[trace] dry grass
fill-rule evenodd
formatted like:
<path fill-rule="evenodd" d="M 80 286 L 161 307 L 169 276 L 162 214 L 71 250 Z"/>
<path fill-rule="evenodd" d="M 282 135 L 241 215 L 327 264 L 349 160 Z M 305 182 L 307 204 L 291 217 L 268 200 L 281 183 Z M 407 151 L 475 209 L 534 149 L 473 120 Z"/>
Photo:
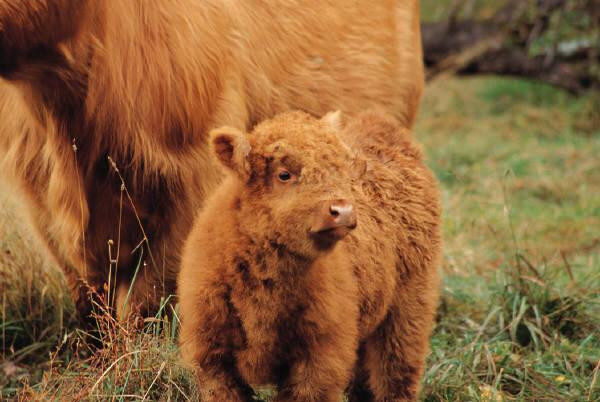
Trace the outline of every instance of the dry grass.
<path fill-rule="evenodd" d="M 18 218 L 11 214 L 8 200 L 2 199 L 0 204 L 6 207 L 4 213 L 0 215 L 0 285 L 1 303 L 0 328 L 2 360 L 0 364 L 0 398 L 14 398 L 18 400 L 163 400 L 196 400 L 197 396 L 186 371 L 179 363 L 176 338 L 177 330 L 177 317 L 170 320 L 162 309 L 156 317 L 142 321 L 138 318 L 125 323 L 118 322 L 98 306 L 98 331 L 93 334 L 84 333 L 77 329 L 72 302 L 60 271 L 37 252 L 38 245 L 27 233 L 27 228 L 17 224 Z"/>

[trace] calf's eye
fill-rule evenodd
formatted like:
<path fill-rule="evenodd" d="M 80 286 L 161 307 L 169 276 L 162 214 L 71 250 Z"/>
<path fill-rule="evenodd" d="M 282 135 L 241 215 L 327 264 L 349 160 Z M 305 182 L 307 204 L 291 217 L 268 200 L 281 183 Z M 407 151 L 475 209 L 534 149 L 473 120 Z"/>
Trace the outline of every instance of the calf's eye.
<path fill-rule="evenodd" d="M 282 182 L 286 182 L 290 180 L 292 177 L 291 173 L 285 170 L 281 170 L 278 175 L 278 179 Z"/>

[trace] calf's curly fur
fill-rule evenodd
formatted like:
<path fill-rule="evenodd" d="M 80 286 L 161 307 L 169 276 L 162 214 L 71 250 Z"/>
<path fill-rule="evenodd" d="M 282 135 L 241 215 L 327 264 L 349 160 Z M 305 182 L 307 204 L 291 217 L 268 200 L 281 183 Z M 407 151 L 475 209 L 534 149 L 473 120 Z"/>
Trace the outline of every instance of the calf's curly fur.
<path fill-rule="evenodd" d="M 251 401 L 252 385 L 275 384 L 278 389 L 277 401 L 339 401 L 345 389 L 351 401 L 407 401 L 416 399 L 438 298 L 438 266 L 441 250 L 439 197 L 436 180 L 423 163 L 420 150 L 414 145 L 409 132 L 384 113 L 370 111 L 350 121 L 343 131 L 338 131 L 335 116 L 319 120 L 299 112 L 286 113 L 260 124 L 249 135 L 228 127 L 212 131 L 213 151 L 229 172 L 196 219 L 185 246 L 179 281 L 182 322 L 180 343 L 183 357 L 194 367 L 205 401 Z M 323 213 L 321 205 L 331 200 L 344 200 L 356 210 L 357 227 L 344 237 L 327 230 L 314 232 L 314 217 Z"/>

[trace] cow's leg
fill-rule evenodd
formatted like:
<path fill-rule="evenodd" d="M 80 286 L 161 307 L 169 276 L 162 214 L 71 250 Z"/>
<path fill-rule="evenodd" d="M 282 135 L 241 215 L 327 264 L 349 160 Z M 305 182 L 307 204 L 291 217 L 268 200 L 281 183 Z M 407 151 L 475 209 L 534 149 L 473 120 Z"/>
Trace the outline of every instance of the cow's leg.
<path fill-rule="evenodd" d="M 82 277 L 74 268 L 68 266 L 63 266 L 63 270 L 69 290 L 73 299 L 74 304 L 78 321 L 82 324 L 83 328 L 88 330 L 97 328 L 95 316 L 103 314 L 106 310 L 106 298 L 100 278 L 93 276 Z"/>
<path fill-rule="evenodd" d="M 161 317 L 165 315 L 170 316 L 172 312 L 169 305 L 175 305 L 175 291 L 176 285 L 175 274 L 171 272 L 167 272 L 167 268 L 163 271 L 152 266 L 146 262 L 140 262 L 140 265 L 133 271 L 133 275 L 119 278 L 117 286 L 116 298 L 115 303 L 116 315 L 119 319 L 124 320 L 132 314 L 138 314 L 143 317 L 147 317 L 159 314 Z"/>
<path fill-rule="evenodd" d="M 27 192 L 20 194 L 25 200 L 24 220 L 28 223 L 36 242 L 36 248 L 62 270 L 74 303 L 77 317 L 85 328 L 95 328 L 93 312 L 98 310 L 102 304 L 103 278 L 94 257 L 84 247 L 86 237 L 83 233 L 87 220 L 87 208 L 83 208 L 83 213 L 69 208 L 52 208 L 48 210 L 46 204 L 39 202 L 39 199 L 30 196 Z M 53 195 L 65 204 L 65 200 L 75 196 L 68 191 L 74 186 L 70 185 L 64 187 L 60 193 Z M 80 218 L 84 222 L 79 222 Z"/>

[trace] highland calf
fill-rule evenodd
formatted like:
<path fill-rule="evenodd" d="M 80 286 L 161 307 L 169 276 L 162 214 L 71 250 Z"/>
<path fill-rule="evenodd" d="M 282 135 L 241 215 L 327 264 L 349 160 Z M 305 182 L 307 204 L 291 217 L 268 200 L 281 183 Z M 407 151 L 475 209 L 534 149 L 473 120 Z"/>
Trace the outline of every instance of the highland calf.
<path fill-rule="evenodd" d="M 278 391 L 277 401 L 340 401 L 345 389 L 350 401 L 407 401 L 416 399 L 438 298 L 438 267 L 441 246 L 439 198 L 436 181 L 424 164 L 419 149 L 412 143 L 409 131 L 401 128 L 394 119 L 378 112 L 365 112 L 339 131 L 339 114 L 330 114 L 319 120 L 299 112 L 290 112 L 261 123 L 248 135 L 229 127 L 211 131 L 211 141 L 215 155 L 230 173 L 207 202 L 194 224 L 185 246 L 178 283 L 182 318 L 181 339 L 182 356 L 195 368 L 204 401 L 251 401 L 253 385 L 276 384 Z"/>
<path fill-rule="evenodd" d="M 22 205 L 43 244 L 65 272 L 81 316 L 89 315 L 88 287 L 114 295 L 120 312 L 126 301 L 144 313 L 153 313 L 162 297 L 173 294 L 182 245 L 196 211 L 221 178 L 220 169 L 214 165 L 208 151 L 208 130 L 225 125 L 249 128 L 263 119 L 293 108 L 319 115 L 336 108 L 352 114 L 373 106 L 381 106 L 409 126 L 414 121 L 423 85 L 418 0 L 354 0 L 350 1 L 328 0 L 225 1 L 219 0 L 0 0 L 0 179 L 7 180 L 9 193 L 18 193 L 24 201 Z"/>

